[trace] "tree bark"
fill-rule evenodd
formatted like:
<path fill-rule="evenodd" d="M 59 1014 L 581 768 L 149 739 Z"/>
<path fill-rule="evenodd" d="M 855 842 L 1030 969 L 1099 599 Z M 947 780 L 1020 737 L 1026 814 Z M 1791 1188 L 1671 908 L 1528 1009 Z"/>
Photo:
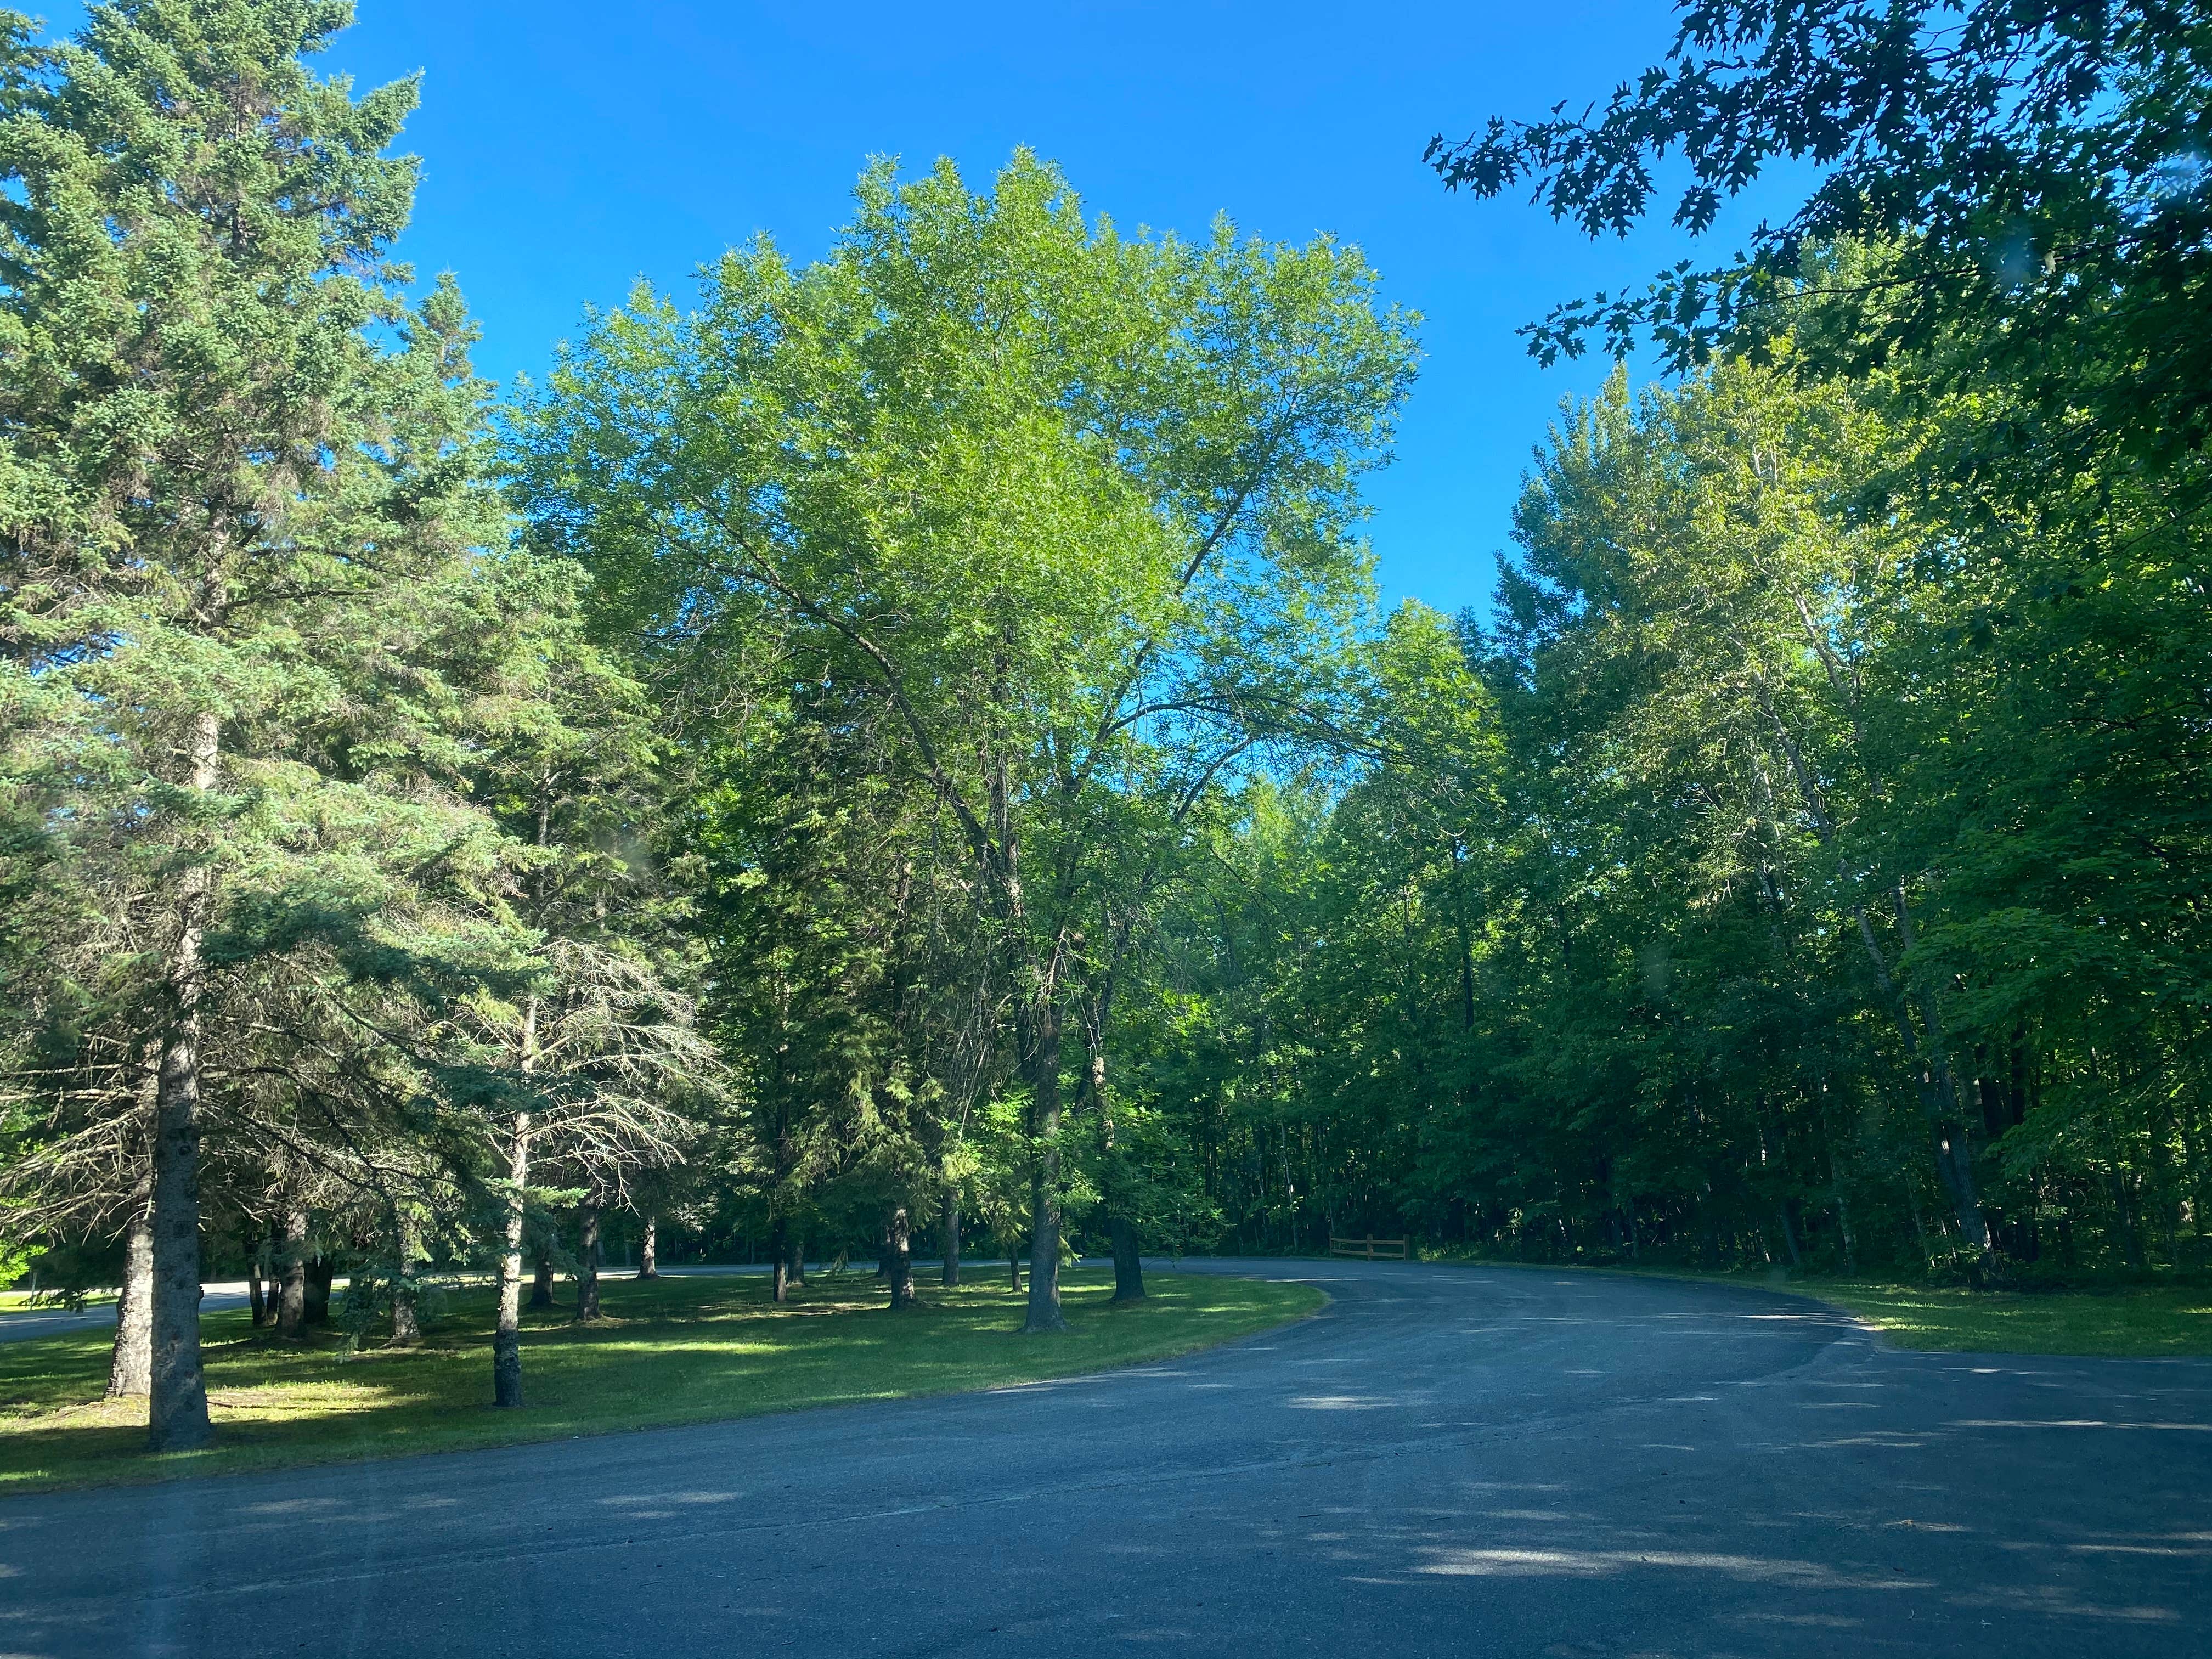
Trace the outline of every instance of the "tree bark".
<path fill-rule="evenodd" d="M 516 1111 L 512 1121 L 503 1247 L 499 1261 L 493 1350 L 495 1409 L 520 1409 L 524 1402 L 520 1334 L 521 1254 L 525 1234 L 532 1119 L 528 1111 Z M 538 997 L 532 994 L 526 1001 L 517 1054 L 518 1069 L 526 1079 L 533 1077 L 538 1063 Z M 542 789 L 538 796 L 536 844 L 543 849 L 549 844 L 550 799 Z M 539 901 L 544 899 L 542 871 L 536 879 Z"/>
<path fill-rule="evenodd" d="M 147 1398 L 151 1388 L 152 1287 L 154 1270 L 154 1241 L 149 1207 L 143 1203 L 134 1214 L 125 1236 L 125 1273 L 118 1296 L 117 1322 L 106 1398 Z"/>
<path fill-rule="evenodd" d="M 187 869 L 179 878 L 179 930 L 167 967 L 168 1023 L 161 1043 L 157 1074 L 152 1187 L 149 1448 L 157 1452 L 197 1449 L 213 1438 L 199 1345 L 199 1305 L 202 1293 L 199 1193 L 202 946 L 211 893 L 212 872 L 203 864 Z M 190 740 L 190 787 L 204 798 L 216 785 L 221 724 L 215 710 L 195 714 Z"/>
<path fill-rule="evenodd" d="M 421 1328 L 412 1268 L 420 1254 L 417 1223 L 412 1214 L 403 1209 L 395 1218 L 393 1229 L 396 1261 L 396 1271 L 392 1288 L 392 1346 L 412 1346 L 421 1340 Z"/>
<path fill-rule="evenodd" d="M 527 1113 L 517 1113 L 514 1118 L 509 1148 L 509 1166 L 502 1253 L 499 1260 L 494 1349 L 494 1405 L 498 1409 L 519 1408 L 524 1404 L 519 1328 L 526 1183 L 531 1119 Z M 526 1020 L 526 1030 L 534 1028 L 535 1000 Z"/>
<path fill-rule="evenodd" d="M 1462 1032 L 1471 1036 L 1475 1026 L 1476 1009 L 1474 963 L 1472 936 L 1465 896 L 1464 849 L 1460 836 L 1454 834 L 1450 839 L 1455 927 L 1459 948 Z"/>
<path fill-rule="evenodd" d="M 640 1279 L 653 1279 L 659 1277 L 657 1264 L 657 1213 L 649 1213 L 645 1217 L 639 1264 L 636 1278 Z"/>
<path fill-rule="evenodd" d="M 960 1282 L 960 1250 L 961 1247 L 959 1197 L 957 1187 L 948 1184 L 941 1200 L 940 1219 L 941 1285 L 956 1287 Z"/>
<path fill-rule="evenodd" d="M 1829 1156 L 1831 1169 L 1832 1198 L 1836 1211 L 1846 1273 L 1856 1273 L 1856 1237 L 1850 1219 L 1838 1162 L 1832 1147 Z"/>
<path fill-rule="evenodd" d="M 1933 1266 L 1933 1253 L 1922 1214 L 1918 1206 L 1914 1183 L 1908 1174 L 1902 1178 L 1910 1217 L 1918 1248 L 1923 1257 L 1924 1272 Z"/>
<path fill-rule="evenodd" d="M 257 1328 L 264 1326 L 267 1306 L 261 1263 L 258 1256 L 248 1263 L 247 1281 L 251 1325 Z"/>
<path fill-rule="evenodd" d="M 790 1247 L 787 1218 L 778 1214 L 772 1222 L 770 1244 L 772 1260 L 771 1276 L 771 1301 L 776 1304 L 782 1304 L 787 1300 Z"/>
<path fill-rule="evenodd" d="M 804 1234 L 794 1230 L 791 1235 L 788 1279 L 788 1282 L 793 1286 L 805 1287 L 806 1281 Z"/>
<path fill-rule="evenodd" d="M 319 1254 L 307 1267 L 305 1275 L 306 1281 L 305 1322 L 311 1324 L 326 1324 L 329 1321 L 334 1264 L 328 1255 Z"/>
<path fill-rule="evenodd" d="M 1105 1157 L 1103 1200 L 1115 1273 L 1115 1303 L 1143 1300 L 1145 1292 L 1135 1227 L 1117 1200 L 1116 1189 L 1121 1170 L 1115 1142 L 1114 1117 L 1106 1085 L 1106 1061 L 1102 1045 L 1103 1008 L 1088 1027 L 1090 1053 L 1085 1083 L 1091 1106 L 1100 1116 Z"/>
<path fill-rule="evenodd" d="M 1012 1290 L 1018 1297 L 1023 1291 L 1019 1251 L 1010 1243 L 1008 1261 Z"/>
<path fill-rule="evenodd" d="M 887 1247 L 884 1263 L 889 1282 L 890 1308 L 896 1310 L 917 1305 L 913 1278 L 908 1211 L 903 1206 L 893 1208 L 887 1224 Z"/>
<path fill-rule="evenodd" d="M 580 1211 L 577 1268 L 575 1277 L 577 1289 L 576 1309 L 573 1318 L 579 1322 L 596 1322 L 600 1316 L 599 1273 L 601 1237 L 601 1216 L 599 1206 L 586 1203 Z"/>
<path fill-rule="evenodd" d="M 410 1279 L 404 1278 L 395 1283 L 393 1293 L 392 1346 L 411 1346 L 419 1343 L 422 1336 L 419 1313 Z"/>
<path fill-rule="evenodd" d="M 1024 1334 L 1064 1334 L 1068 1328 L 1059 1301 L 1060 1231 L 1058 1202 L 1059 1150 L 1057 1142 L 1061 1118 L 1060 1013 L 1047 994 L 1030 1003 L 1023 1046 L 1031 1091 L 1031 1115 L 1036 1149 L 1032 1169 L 1032 1228 L 1030 1247 L 1030 1279 Z"/>
<path fill-rule="evenodd" d="M 256 1261 L 264 1282 L 264 1304 L 256 1325 L 274 1327 L 278 1321 L 281 1294 L 282 1235 L 278 1223 L 272 1218 L 256 1253 Z"/>
<path fill-rule="evenodd" d="M 301 1340 L 307 1318 L 307 1261 L 306 1250 L 307 1216 L 295 1200 L 288 1200 L 283 1219 L 283 1273 L 276 1319 L 277 1334 L 286 1340 Z"/>
<path fill-rule="evenodd" d="M 1113 1299 L 1115 1304 L 1144 1300 L 1146 1293 L 1137 1230 L 1127 1216 L 1116 1213 L 1109 1217 L 1109 1230 L 1115 1264 L 1115 1288 Z"/>

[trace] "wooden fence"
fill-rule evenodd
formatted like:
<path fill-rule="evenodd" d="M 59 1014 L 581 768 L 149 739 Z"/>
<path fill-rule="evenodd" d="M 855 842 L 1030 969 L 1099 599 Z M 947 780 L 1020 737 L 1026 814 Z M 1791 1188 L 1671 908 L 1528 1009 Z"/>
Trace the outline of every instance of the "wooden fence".
<path fill-rule="evenodd" d="M 1329 1254 L 1333 1256 L 1349 1256 L 1368 1260 L 1389 1259 L 1405 1260 L 1409 1258 L 1408 1243 L 1407 1239 L 1349 1238 L 1340 1239 L 1332 1237 L 1329 1242 Z"/>

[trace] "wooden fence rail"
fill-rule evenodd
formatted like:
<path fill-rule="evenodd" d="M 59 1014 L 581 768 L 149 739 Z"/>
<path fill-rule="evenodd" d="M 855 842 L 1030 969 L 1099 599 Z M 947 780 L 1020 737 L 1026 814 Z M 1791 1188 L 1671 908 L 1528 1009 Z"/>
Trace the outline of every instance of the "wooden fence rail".
<path fill-rule="evenodd" d="M 1341 1239 L 1332 1237 L 1329 1243 L 1329 1254 L 1333 1256 L 1351 1256 L 1367 1260 L 1389 1259 L 1409 1259 L 1407 1239 L 1348 1238 Z"/>

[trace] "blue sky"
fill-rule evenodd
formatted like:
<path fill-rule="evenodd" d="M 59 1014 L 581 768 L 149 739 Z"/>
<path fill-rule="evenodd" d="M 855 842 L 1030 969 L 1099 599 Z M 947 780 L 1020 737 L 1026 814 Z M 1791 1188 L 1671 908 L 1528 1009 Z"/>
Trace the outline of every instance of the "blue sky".
<path fill-rule="evenodd" d="M 427 164 L 417 216 L 401 252 L 424 272 L 455 270 L 486 329 L 481 367 L 501 380 L 539 370 L 587 303 L 616 303 L 639 274 L 682 288 L 697 265 L 763 228 L 799 258 L 822 252 L 866 156 L 893 153 L 915 168 L 949 154 L 979 183 L 1022 143 L 1060 163 L 1089 204 L 1121 222 L 1198 232 L 1220 210 L 1253 234 L 1295 240 L 1325 229 L 1363 245 L 1394 299 L 1425 313 L 1425 367 L 1404 422 L 1395 464 L 1373 483 L 1373 537 L 1385 591 L 1451 609 L 1486 598 L 1522 471 L 1562 398 L 1593 390 L 1604 364 L 1538 368 L 1513 331 L 1558 300 L 1645 277 L 1686 246 L 1662 228 L 1595 245 L 1528 205 L 1451 197 L 1419 161 L 1432 132 L 1465 133 L 1492 112 L 1534 117 L 1559 100 L 1597 97 L 1664 52 L 1673 17 L 1663 0 L 1344 6 L 1297 0 L 1109 3 L 756 4 L 699 0 L 362 0 L 359 21 L 325 60 L 366 84 L 423 70 L 423 103 L 406 140 Z M 1787 209 L 1771 195 L 1732 216 L 1712 240 L 1731 248 L 1759 214 Z M 50 4 L 54 27 L 74 27 L 81 11 Z"/>

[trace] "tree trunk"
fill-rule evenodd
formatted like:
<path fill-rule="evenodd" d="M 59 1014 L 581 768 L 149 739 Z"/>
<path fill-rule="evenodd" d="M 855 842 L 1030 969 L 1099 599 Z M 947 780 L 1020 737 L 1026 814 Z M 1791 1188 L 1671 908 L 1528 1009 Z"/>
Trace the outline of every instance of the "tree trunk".
<path fill-rule="evenodd" d="M 916 1300 L 913 1278 L 908 1211 L 901 1206 L 892 1210 L 887 1226 L 888 1246 L 884 1262 L 889 1283 L 890 1308 L 894 1310 L 915 1307 Z"/>
<path fill-rule="evenodd" d="M 1991 1249 L 1990 1237 L 1978 1200 L 1972 1168 L 1973 1153 L 1970 1131 L 1963 1118 L 1960 1093 L 1934 990 L 1923 993 L 1920 1006 L 1926 1036 L 1925 1048 L 1917 1054 L 1922 1089 L 1939 1143 L 1939 1167 L 1953 1195 L 1960 1234 L 1972 1256 L 1977 1279 Z M 1911 909 L 1902 883 L 1892 890 L 1900 941 L 1908 951 L 1914 948 L 1915 938 Z M 1910 1039 L 1910 1021 L 1900 1018 L 1899 1023 Z"/>
<path fill-rule="evenodd" d="M 306 1268 L 305 1319 L 309 1324 L 326 1324 L 329 1321 L 334 1264 L 327 1255 L 319 1254 Z"/>
<path fill-rule="evenodd" d="M 403 1209 L 392 1220 L 392 1255 L 397 1257 L 392 1280 L 392 1347 L 412 1347 L 422 1339 L 422 1317 L 416 1308 L 413 1266 L 423 1250 L 413 1214 Z"/>
<path fill-rule="evenodd" d="M 1030 1004 L 1023 1046 L 1031 1091 L 1031 1121 L 1036 1146 L 1032 1170 L 1032 1231 L 1030 1244 L 1030 1279 L 1024 1334 L 1064 1334 L 1068 1328 L 1060 1304 L 1059 1285 L 1060 1234 L 1058 1200 L 1059 1151 L 1057 1141 L 1060 1120 L 1060 1036 L 1059 1011 L 1047 996 Z"/>
<path fill-rule="evenodd" d="M 494 1350 L 495 1407 L 503 1409 L 518 1408 L 524 1405 L 519 1329 L 530 1121 L 528 1113 L 517 1113 L 514 1120 L 509 1152 L 509 1191 L 506 1198 L 503 1249 L 499 1260 Z M 534 1028 L 535 1000 L 526 1021 L 526 1030 Z"/>
<path fill-rule="evenodd" d="M 274 1327 L 277 1322 L 281 1297 L 282 1237 L 279 1224 L 272 1219 L 262 1241 L 257 1249 L 255 1259 L 264 1282 L 264 1306 L 257 1324 Z"/>
<path fill-rule="evenodd" d="M 941 1199 L 940 1219 L 941 1285 L 956 1287 L 960 1282 L 960 1249 L 961 1246 L 959 1199 L 957 1188 L 949 1183 Z"/>
<path fill-rule="evenodd" d="M 1088 1028 L 1090 1052 L 1085 1082 L 1091 1105 L 1100 1115 L 1105 1158 L 1103 1199 L 1115 1273 L 1115 1303 L 1140 1300 L 1146 1296 L 1135 1227 L 1115 1201 L 1121 1162 L 1115 1144 L 1114 1118 L 1106 1086 L 1106 1060 L 1101 1045 L 1104 1012 Z"/>
<path fill-rule="evenodd" d="M 781 1305 L 787 1300 L 789 1263 L 789 1243 L 787 1218 L 778 1215 L 773 1220 L 771 1228 L 770 1251 L 772 1259 L 771 1277 L 771 1301 Z"/>
<path fill-rule="evenodd" d="M 306 1213 L 295 1200 L 288 1200 L 283 1220 L 283 1275 L 276 1322 L 278 1334 L 285 1340 L 298 1340 L 303 1337 L 307 1315 Z"/>
<path fill-rule="evenodd" d="M 247 1281 L 251 1325 L 257 1328 L 264 1325 L 267 1309 L 261 1262 L 258 1256 L 248 1263 Z"/>
<path fill-rule="evenodd" d="M 536 1255 L 532 1287 L 528 1305 L 534 1310 L 555 1306 L 554 1291 L 555 1273 L 550 1246 L 540 1247 Z"/>
<path fill-rule="evenodd" d="M 1020 1259 L 1018 1249 L 1010 1243 L 1008 1257 L 1012 1290 L 1015 1295 L 1021 1295 L 1023 1289 Z"/>
<path fill-rule="evenodd" d="M 574 1320 L 584 1323 L 600 1318 L 599 1273 L 600 1249 L 600 1209 L 596 1204 L 587 1204 L 580 1210 L 578 1259 L 575 1278 L 577 1289 Z"/>
<path fill-rule="evenodd" d="M 1109 1217 L 1109 1230 L 1115 1264 L 1115 1288 L 1113 1301 L 1118 1304 L 1145 1299 L 1146 1294 L 1137 1231 L 1133 1223 L 1125 1216 L 1117 1214 Z"/>
<path fill-rule="evenodd" d="M 635 1277 L 640 1279 L 653 1279 L 659 1277 L 657 1264 L 657 1213 L 649 1213 L 645 1217 L 638 1269 Z"/>
<path fill-rule="evenodd" d="M 2129 1188 L 2125 1176 L 2115 1170 L 2108 1176 L 2108 1185 L 2114 1202 L 2119 1235 L 2127 1266 L 2132 1269 L 2140 1269 L 2144 1264 L 2140 1237 L 2132 1207 L 2129 1200 Z"/>
<path fill-rule="evenodd" d="M 135 1212 L 125 1236 L 125 1273 L 118 1297 L 117 1322 L 106 1398 L 147 1398 L 151 1387 L 152 1284 L 154 1271 L 154 1237 L 149 1210 L 143 1206 Z"/>
<path fill-rule="evenodd" d="M 161 1042 L 157 1073 L 152 1185 L 149 1448 L 157 1452 L 197 1449 L 213 1438 L 198 1341 L 201 1279 L 199 1182 L 201 951 L 211 890 L 211 872 L 204 863 L 185 871 L 179 881 L 179 930 L 167 968 L 168 1024 Z M 221 724 L 215 710 L 195 714 L 190 740 L 190 788 L 204 799 L 216 786 Z"/>
<path fill-rule="evenodd" d="M 419 1343 L 422 1336 L 419 1313 L 410 1281 L 404 1279 L 394 1285 L 391 1345 L 394 1346 L 411 1346 Z"/>
<path fill-rule="evenodd" d="M 531 1118 L 527 1112 L 518 1112 L 513 1121 L 503 1245 L 499 1265 L 493 1358 L 495 1409 L 520 1409 L 524 1403 L 520 1341 L 520 1282 L 528 1178 Z M 538 1002 L 534 995 L 526 1003 L 521 1040 L 520 1069 L 526 1077 L 535 1072 Z M 545 841 L 542 816 L 538 842 Z"/>
<path fill-rule="evenodd" d="M 1944 1188 L 1951 1195 L 1961 1232 L 1978 1258 L 1988 1253 L 1988 1232 L 1973 1187 L 1970 1146 L 1963 1158 L 1954 1158 L 1950 1148 L 1966 1144 L 1958 1112 L 1955 1085 L 1932 996 L 1923 1000 L 1922 1012 L 1928 1026 L 1926 1042 L 1914 1028 L 1907 995 L 1893 981 L 1864 905 L 1854 906 L 1853 917 L 1881 995 L 1899 1036 L 1907 1068 L 1911 1071 L 1921 1106 L 1938 1143 L 1937 1168 Z M 1910 908 L 1901 885 L 1893 890 L 1894 909 L 1902 943 L 1909 951 L 1913 939 Z"/>
<path fill-rule="evenodd" d="M 1846 1273 L 1856 1273 L 1856 1238 L 1850 1215 L 1838 1162 L 1832 1148 L 1830 1157 L 1832 1197 L 1836 1211 Z"/>
<path fill-rule="evenodd" d="M 804 1287 L 806 1283 L 804 1235 L 794 1230 L 791 1237 L 788 1270 L 788 1282 L 794 1286 Z"/>
<path fill-rule="evenodd" d="M 397 1262 L 392 1291 L 392 1346 L 413 1346 L 421 1340 L 421 1329 L 412 1267 L 420 1253 L 416 1224 L 412 1215 L 402 1212 L 394 1226 Z"/>
<path fill-rule="evenodd" d="M 1902 1178 L 1909 1212 L 1917 1243 L 1923 1260 L 1923 1273 L 1931 1268 L 1933 1264 L 1932 1249 L 1917 1198 L 1917 1191 L 1911 1179 L 1908 1174 Z"/>
<path fill-rule="evenodd" d="M 1965 1127 L 1954 1112 L 1947 1113 L 1936 1125 L 1938 1169 L 1953 1199 L 1960 1236 L 1972 1255 L 1977 1269 L 1990 1252 L 1990 1237 L 1978 1201 L 1972 1167 L 1972 1153 Z"/>

